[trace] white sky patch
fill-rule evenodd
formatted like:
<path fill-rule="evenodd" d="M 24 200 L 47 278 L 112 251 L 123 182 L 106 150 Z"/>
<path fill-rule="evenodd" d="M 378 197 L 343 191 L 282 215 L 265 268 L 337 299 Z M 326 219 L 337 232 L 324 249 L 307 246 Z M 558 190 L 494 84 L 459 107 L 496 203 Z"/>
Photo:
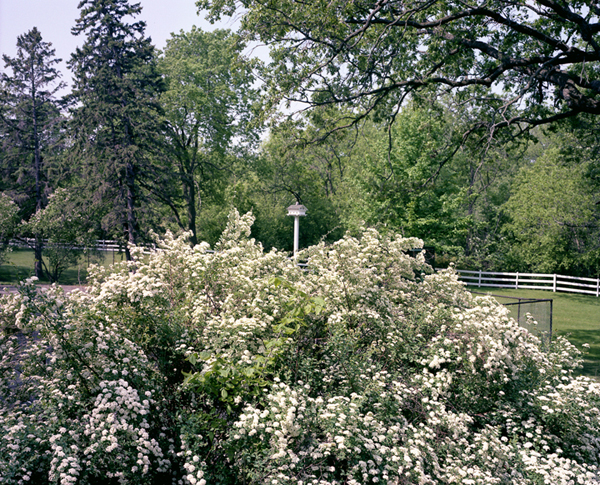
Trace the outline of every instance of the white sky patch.
<path fill-rule="evenodd" d="M 15 57 L 17 37 L 36 27 L 41 33 L 43 41 L 52 43 L 56 57 L 63 59 L 58 67 L 62 75 L 62 79 L 70 86 L 71 76 L 66 64 L 76 47 L 81 46 L 85 39 L 85 35 L 73 36 L 71 30 L 79 17 L 78 0 L 0 0 L 0 53 Z M 159 49 L 163 49 L 172 33 L 177 33 L 181 30 L 188 31 L 195 25 L 205 31 L 211 31 L 217 28 L 227 28 L 235 32 L 240 23 L 227 19 L 213 25 L 204 19 L 204 14 L 198 15 L 194 0 L 141 0 L 142 11 L 140 15 L 129 20 L 134 21 L 144 20 L 147 24 L 146 35 L 151 37 L 154 45 Z M 264 60 L 268 59 L 268 54 L 256 48 L 253 53 Z M 4 72 L 4 62 L 0 59 L 0 70 Z M 68 89 L 59 94 L 67 94 Z"/>

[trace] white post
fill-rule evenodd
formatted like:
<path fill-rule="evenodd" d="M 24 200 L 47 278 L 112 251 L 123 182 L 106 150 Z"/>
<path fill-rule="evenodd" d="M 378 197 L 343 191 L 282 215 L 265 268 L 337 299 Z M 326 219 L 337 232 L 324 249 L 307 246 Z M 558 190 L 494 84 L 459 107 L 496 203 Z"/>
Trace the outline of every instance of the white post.
<path fill-rule="evenodd" d="M 294 219 L 294 233 L 293 250 L 293 254 L 294 258 L 296 257 L 298 252 L 299 246 L 299 216 L 295 216 Z"/>
<path fill-rule="evenodd" d="M 479 271 L 478 286 L 479 287 L 481 287 L 481 273 L 482 273 L 480 269 Z"/>
<path fill-rule="evenodd" d="M 516 276 L 515 285 L 515 289 L 518 289 L 519 278 L 519 274 L 517 271 Z"/>
<path fill-rule="evenodd" d="M 596 298 L 600 296 L 600 278 L 597 279 Z"/>
<path fill-rule="evenodd" d="M 553 276 L 553 292 L 556 292 L 557 279 L 557 275 L 555 273 Z"/>
<path fill-rule="evenodd" d="M 305 216 L 307 209 L 303 205 L 297 204 L 288 207 L 288 216 L 294 216 L 294 229 L 293 252 L 293 256 L 295 259 L 299 250 L 299 216 Z"/>

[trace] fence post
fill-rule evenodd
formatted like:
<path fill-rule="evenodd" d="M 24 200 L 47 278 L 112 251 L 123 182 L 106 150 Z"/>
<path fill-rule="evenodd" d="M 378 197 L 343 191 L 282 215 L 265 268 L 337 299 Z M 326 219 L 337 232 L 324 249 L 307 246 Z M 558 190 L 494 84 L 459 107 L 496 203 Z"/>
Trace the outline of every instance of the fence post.
<path fill-rule="evenodd" d="M 557 275 L 555 273 L 553 276 L 553 292 L 556 292 L 557 279 Z"/>
<path fill-rule="evenodd" d="M 481 273 L 482 273 L 480 269 L 479 271 L 478 286 L 479 287 L 481 287 Z"/>
<path fill-rule="evenodd" d="M 518 289 L 519 278 L 519 274 L 517 271 L 516 276 L 515 285 L 515 289 Z"/>
<path fill-rule="evenodd" d="M 597 278 L 597 284 L 596 293 L 596 297 L 599 297 L 600 295 L 600 278 Z"/>

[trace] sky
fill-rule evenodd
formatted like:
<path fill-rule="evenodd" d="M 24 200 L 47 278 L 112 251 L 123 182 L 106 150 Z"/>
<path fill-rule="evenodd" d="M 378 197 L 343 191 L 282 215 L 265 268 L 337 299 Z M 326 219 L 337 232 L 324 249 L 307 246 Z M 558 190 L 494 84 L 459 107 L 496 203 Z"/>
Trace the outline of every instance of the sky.
<path fill-rule="evenodd" d="M 65 63 L 78 45 L 79 46 L 84 42 L 84 33 L 74 37 L 70 32 L 79 16 L 78 4 L 80 0 L 0 0 L 0 53 L 13 57 L 16 53 L 16 41 L 18 36 L 27 32 L 34 27 L 38 28 L 44 41 L 52 43 L 56 57 L 63 60 L 59 67 L 65 81 L 69 84 L 70 76 Z M 204 14 L 198 16 L 194 0 L 141 0 L 142 12 L 135 20 L 142 20 L 147 22 L 146 35 L 151 37 L 155 46 L 160 49 L 164 48 L 172 32 L 189 31 L 193 25 L 205 30 L 212 30 L 217 27 L 235 30 L 236 26 L 229 20 L 213 25 L 204 19 Z M 4 62 L 0 60 L 0 70 L 4 70 Z"/>

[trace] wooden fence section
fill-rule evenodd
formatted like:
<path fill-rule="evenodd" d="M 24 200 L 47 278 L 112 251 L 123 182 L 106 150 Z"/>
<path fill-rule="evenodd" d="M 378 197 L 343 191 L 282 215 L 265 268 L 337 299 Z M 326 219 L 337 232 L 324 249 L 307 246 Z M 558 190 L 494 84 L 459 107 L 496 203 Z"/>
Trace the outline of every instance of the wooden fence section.
<path fill-rule="evenodd" d="M 463 270 L 456 270 L 459 275 L 460 280 L 470 286 L 483 287 L 490 287 L 520 289 L 532 289 L 559 292 L 578 293 L 600 297 L 600 279 L 577 277 L 554 274 L 521 273 L 473 271 Z"/>
<path fill-rule="evenodd" d="M 64 247 L 76 250 L 93 249 L 101 251 L 112 252 L 117 252 L 124 251 L 124 245 L 117 242 L 119 241 L 109 240 L 96 240 L 94 244 L 88 248 L 81 246 L 64 244 Z M 15 247 L 24 248 L 32 248 L 35 244 L 35 238 L 20 238 L 20 239 L 11 241 L 10 245 Z M 47 239 L 43 239 L 44 245 L 48 245 Z M 56 242 L 49 245 L 57 246 Z"/>

